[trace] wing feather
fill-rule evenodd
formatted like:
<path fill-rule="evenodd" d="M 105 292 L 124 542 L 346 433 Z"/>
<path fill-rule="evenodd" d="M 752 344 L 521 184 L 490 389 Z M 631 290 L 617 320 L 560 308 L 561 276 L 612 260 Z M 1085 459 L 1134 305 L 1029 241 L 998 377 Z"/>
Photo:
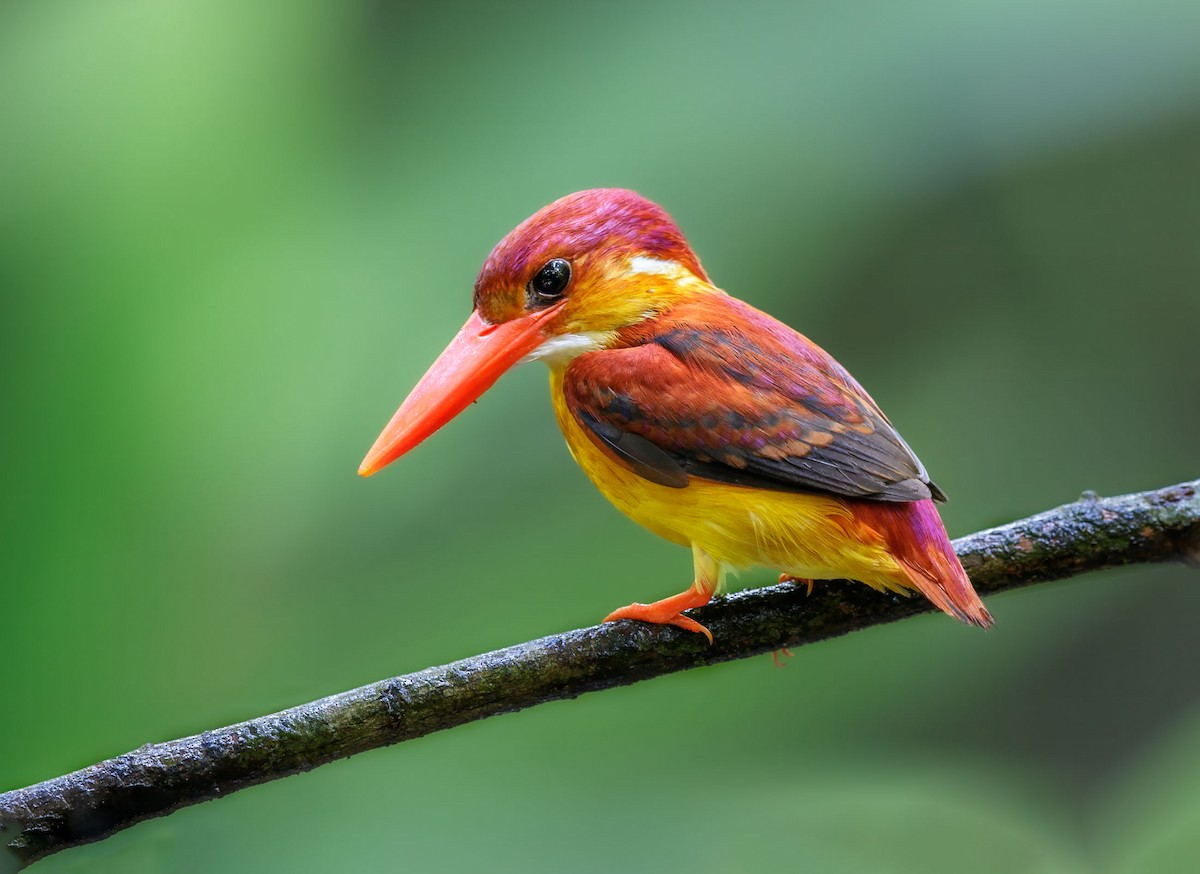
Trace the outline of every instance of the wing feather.
<path fill-rule="evenodd" d="M 569 364 L 563 384 L 570 410 L 595 438 L 634 471 L 653 481 L 679 489 L 691 476 L 763 488 L 825 492 L 845 497 L 897 501 L 945 497 L 929 480 L 924 468 L 867 393 L 832 357 L 793 330 L 744 303 L 723 295 L 706 295 L 677 306 L 664 315 L 623 332 L 617 347 L 582 355 Z"/>

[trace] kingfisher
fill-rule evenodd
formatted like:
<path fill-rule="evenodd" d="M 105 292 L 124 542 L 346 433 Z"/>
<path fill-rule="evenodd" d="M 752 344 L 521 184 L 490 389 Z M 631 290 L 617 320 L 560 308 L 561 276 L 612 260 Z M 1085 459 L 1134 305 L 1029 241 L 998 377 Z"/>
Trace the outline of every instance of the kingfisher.
<path fill-rule="evenodd" d="M 572 456 L 605 498 L 641 526 L 692 551 L 695 579 L 684 592 L 649 603 L 634 603 L 611 612 L 604 621 L 637 620 L 713 635 L 684 611 L 706 604 L 723 588 L 728 572 L 761 565 L 781 572 L 781 581 L 855 579 L 882 592 L 919 593 L 943 611 L 966 623 L 989 628 L 992 618 L 962 568 L 934 504 L 946 497 L 873 399 L 835 359 L 802 334 L 715 286 L 677 225 L 663 208 L 629 189 L 591 189 L 564 196 L 524 220 L 495 246 L 477 275 L 472 315 L 396 412 L 363 460 L 359 473 L 367 477 L 408 452 L 465 409 L 517 363 L 541 359 L 548 365 L 555 416 Z"/>

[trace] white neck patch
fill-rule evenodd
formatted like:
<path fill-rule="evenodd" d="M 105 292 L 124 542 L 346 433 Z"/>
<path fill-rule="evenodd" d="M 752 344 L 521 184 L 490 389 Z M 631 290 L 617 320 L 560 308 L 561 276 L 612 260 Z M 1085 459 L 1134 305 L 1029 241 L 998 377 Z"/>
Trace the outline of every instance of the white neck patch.
<path fill-rule="evenodd" d="M 523 358 L 522 362 L 541 360 L 552 366 L 562 366 L 582 354 L 603 349 L 613 338 L 615 332 L 596 331 L 565 334 L 551 338 L 545 341 L 531 353 Z"/>
<path fill-rule="evenodd" d="M 681 273 L 684 269 L 679 262 L 641 255 L 630 258 L 628 273 L 633 274 L 644 274 L 669 276 Z"/>

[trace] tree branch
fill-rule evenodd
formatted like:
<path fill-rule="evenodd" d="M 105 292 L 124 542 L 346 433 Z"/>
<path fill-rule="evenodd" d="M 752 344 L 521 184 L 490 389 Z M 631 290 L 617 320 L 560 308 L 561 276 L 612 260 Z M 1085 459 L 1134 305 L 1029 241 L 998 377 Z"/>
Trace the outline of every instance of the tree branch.
<path fill-rule="evenodd" d="M 12 870 L 67 847 L 99 840 L 142 820 L 351 755 L 506 712 L 692 668 L 810 643 L 934 609 L 925 599 L 888 597 L 861 585 L 827 585 L 810 597 L 792 585 L 779 585 L 736 593 L 694 613 L 715 635 L 712 647 L 701 636 L 671 628 L 624 622 L 576 630 L 379 682 L 260 718 L 175 741 L 153 744 L 64 776 L 0 795 L 0 870 Z M 1177 560 L 1200 568 L 1200 484 L 1199 480 L 1155 491 L 1102 500 L 1090 492 L 1075 503 L 955 541 L 955 548 L 977 589 L 984 595 L 1118 565 Z"/>

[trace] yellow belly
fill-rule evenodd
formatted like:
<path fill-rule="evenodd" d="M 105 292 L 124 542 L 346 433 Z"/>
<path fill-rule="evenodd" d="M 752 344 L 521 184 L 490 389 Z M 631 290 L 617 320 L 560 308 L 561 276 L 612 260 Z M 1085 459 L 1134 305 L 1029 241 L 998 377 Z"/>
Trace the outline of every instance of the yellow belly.
<path fill-rule="evenodd" d="M 562 388 L 563 369 L 551 370 L 551 394 L 558 422 L 572 455 L 601 493 L 633 520 L 662 537 L 679 544 L 701 548 L 726 567 L 737 569 L 759 565 L 774 568 L 794 576 L 816 579 L 853 578 L 885 590 L 904 591 L 906 578 L 879 536 L 866 543 L 858 526 L 852 525 L 850 507 L 838 498 L 749 488 L 694 478 L 686 488 L 676 489 L 648 481 L 627 468 L 591 438 L 567 408 Z"/>

